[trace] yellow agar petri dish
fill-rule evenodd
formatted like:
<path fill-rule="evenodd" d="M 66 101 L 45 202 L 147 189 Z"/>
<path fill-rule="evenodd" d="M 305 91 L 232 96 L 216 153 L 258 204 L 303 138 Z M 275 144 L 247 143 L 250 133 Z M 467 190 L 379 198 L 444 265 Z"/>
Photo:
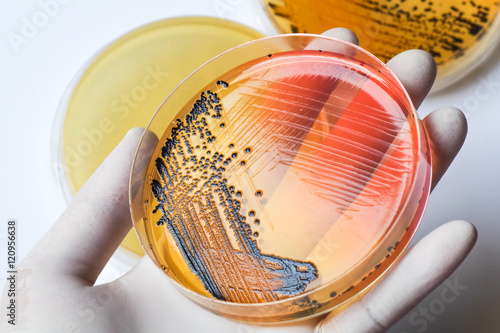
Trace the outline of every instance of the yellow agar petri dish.
<path fill-rule="evenodd" d="M 385 62 L 397 54 L 409 49 L 423 49 L 433 56 L 438 66 L 438 75 L 432 91 L 437 91 L 457 81 L 472 70 L 495 49 L 499 36 L 500 21 L 497 19 L 500 5 L 496 0 L 459 1 L 447 0 L 440 1 L 402 0 L 393 1 L 373 0 L 320 0 L 316 1 L 296 0 L 262 0 L 266 11 L 277 29 L 283 33 L 305 32 L 310 33 L 320 33 L 335 27 L 345 27 L 356 33 L 360 41 L 360 45 Z"/>
<path fill-rule="evenodd" d="M 152 119 L 142 140 L 133 166 L 130 191 L 132 217 L 138 235 L 147 253 L 185 295 L 211 311 L 244 322 L 275 323 L 300 320 L 325 313 L 356 299 L 373 285 L 397 260 L 410 241 L 421 219 L 430 190 L 431 172 L 429 150 L 425 132 L 404 87 L 391 71 L 379 60 L 359 47 L 341 40 L 310 34 L 289 34 L 265 38 L 244 44 L 218 56 L 193 73 L 167 97 Z M 174 122 L 170 115 L 177 111 Z"/>
<path fill-rule="evenodd" d="M 243 25 L 231 21 L 209 17 L 178 17 L 163 20 L 146 25 L 132 31 L 121 37 L 103 49 L 87 66 L 71 92 L 65 110 L 60 139 L 60 157 L 64 172 L 64 185 L 69 187 L 70 195 L 75 194 L 129 130 L 134 127 L 145 127 L 153 114 L 164 99 L 185 77 L 202 64 L 216 55 L 240 44 L 263 36 L 261 33 Z M 132 229 L 121 244 L 127 249 L 139 254 L 144 254 L 135 233 Z"/>

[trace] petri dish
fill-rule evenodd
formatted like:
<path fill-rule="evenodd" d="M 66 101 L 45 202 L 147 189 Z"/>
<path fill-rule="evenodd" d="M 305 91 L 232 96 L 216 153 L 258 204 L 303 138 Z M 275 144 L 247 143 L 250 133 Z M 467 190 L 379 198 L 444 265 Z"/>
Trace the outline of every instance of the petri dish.
<path fill-rule="evenodd" d="M 187 16 L 166 19 L 148 24 L 132 31 L 114 41 L 92 58 L 75 79 L 61 107 L 63 113 L 58 141 L 60 170 L 60 176 L 66 197 L 70 198 L 75 194 L 131 128 L 136 127 L 145 127 L 158 107 L 171 90 L 196 68 L 218 54 L 242 43 L 262 37 L 261 33 L 243 25 L 227 20 L 209 17 Z M 134 231 L 130 231 L 121 245 L 126 249 L 140 255 L 144 253 Z"/>
<path fill-rule="evenodd" d="M 279 323 L 300 320 L 325 313 L 354 300 L 374 285 L 397 260 L 410 241 L 421 219 L 429 193 L 431 172 L 427 138 L 415 109 L 401 83 L 383 62 L 357 46 L 337 39 L 307 34 L 288 34 L 259 39 L 232 49 L 211 60 L 188 77 L 167 97 L 152 119 L 139 146 L 131 175 L 130 202 L 134 226 L 146 252 L 184 294 L 209 310 L 236 320 L 253 323 Z"/>
<path fill-rule="evenodd" d="M 498 42 L 500 21 L 497 19 L 500 6 L 497 0 L 459 1 L 447 0 L 439 1 L 403 0 L 390 2 L 379 0 L 357 0 L 353 1 L 341 0 L 323 0 L 311 2 L 304 0 L 262 0 L 263 6 L 277 29 L 283 33 L 303 32 L 314 33 L 321 33 L 334 27 L 345 27 L 355 32 L 359 38 L 360 45 L 385 62 L 400 52 L 410 49 L 422 49 L 432 54 L 438 66 L 438 75 L 432 92 L 440 90 L 459 80 L 479 65 L 495 48 Z"/>

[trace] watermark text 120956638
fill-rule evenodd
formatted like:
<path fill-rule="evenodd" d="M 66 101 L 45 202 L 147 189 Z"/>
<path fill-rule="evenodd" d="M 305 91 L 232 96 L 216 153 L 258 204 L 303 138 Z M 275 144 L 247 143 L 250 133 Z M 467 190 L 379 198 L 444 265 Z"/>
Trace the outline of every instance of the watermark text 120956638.
<path fill-rule="evenodd" d="M 13 219 L 7 221 L 7 240 L 6 244 L 7 248 L 7 269 L 6 273 L 7 277 L 7 282 L 6 289 L 7 294 L 8 302 L 6 309 L 7 320 L 9 324 L 14 325 L 16 324 L 16 288 L 17 272 L 16 268 L 17 246 L 17 221 Z"/>

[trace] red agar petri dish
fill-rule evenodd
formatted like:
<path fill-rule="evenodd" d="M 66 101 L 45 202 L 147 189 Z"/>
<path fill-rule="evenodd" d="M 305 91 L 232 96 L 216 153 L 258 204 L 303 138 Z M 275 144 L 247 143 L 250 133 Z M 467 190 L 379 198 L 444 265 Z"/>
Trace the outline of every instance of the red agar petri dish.
<path fill-rule="evenodd" d="M 211 60 L 188 77 L 169 95 L 153 117 L 138 150 L 131 178 L 131 208 L 136 231 L 146 252 L 186 296 L 213 312 L 244 322 L 276 323 L 300 320 L 323 314 L 357 299 L 378 281 L 398 259 L 410 241 L 421 219 L 429 195 L 431 178 L 430 155 L 425 132 L 408 95 L 401 83 L 385 64 L 356 45 L 329 37 L 305 34 L 294 34 L 263 38 L 232 49 Z M 173 110 L 178 112 L 173 121 L 167 117 Z"/>

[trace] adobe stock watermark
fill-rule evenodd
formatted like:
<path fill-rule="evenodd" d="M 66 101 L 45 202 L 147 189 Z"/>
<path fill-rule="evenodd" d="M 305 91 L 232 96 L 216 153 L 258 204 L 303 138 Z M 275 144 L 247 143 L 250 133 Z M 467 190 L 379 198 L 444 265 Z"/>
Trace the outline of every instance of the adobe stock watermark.
<path fill-rule="evenodd" d="M 228 16 L 227 14 L 232 12 L 239 6 L 243 3 L 243 0 L 216 0 L 213 2 L 213 6 L 218 17 L 221 18 L 227 18 Z"/>
<path fill-rule="evenodd" d="M 354 32 L 360 42 L 360 46 L 365 49 L 371 44 L 372 44 L 374 40 L 378 40 L 382 34 L 381 30 L 381 26 L 375 22 L 368 20 L 363 26 L 359 25 L 352 28 L 352 32 Z"/>
<path fill-rule="evenodd" d="M 319 265 L 324 264 L 330 262 L 334 253 L 340 249 L 340 245 L 334 240 L 335 234 L 328 231 L 321 239 L 313 248 L 308 256 L 307 260 L 311 261 Z"/>
<path fill-rule="evenodd" d="M 7 301 L 6 313 L 8 325 L 15 326 L 16 324 L 18 308 L 17 299 L 18 290 L 17 289 L 18 274 L 16 265 L 17 261 L 18 233 L 17 235 L 17 220 L 13 219 L 9 219 L 6 224 L 7 233 L 7 237 L 5 246 L 7 255 L 7 268 L 6 272 L 7 278 L 7 282 L 5 287 L 5 291 L 8 302 Z"/>
<path fill-rule="evenodd" d="M 248 325 L 244 324 L 240 324 L 237 326 L 236 333 L 255 333 L 255 329 L 252 327 Z"/>
<path fill-rule="evenodd" d="M 19 28 L 14 31 L 7 32 L 7 37 L 14 52 L 19 53 L 22 47 L 27 44 L 40 33 L 40 31 L 48 25 L 52 19 L 58 15 L 62 7 L 70 2 L 72 0 L 38 0 L 38 7 L 34 14 L 28 16 L 24 16 L 20 18 L 21 23 Z"/>
<path fill-rule="evenodd" d="M 469 113 L 477 111 L 481 107 L 481 103 L 489 99 L 493 96 L 497 94 L 500 89 L 500 79 L 491 74 L 487 76 L 483 76 L 477 79 L 475 84 L 475 88 L 472 94 L 468 94 L 461 102 L 454 106 L 461 110 L 465 113 Z"/>
<path fill-rule="evenodd" d="M 453 280 L 449 279 L 445 281 L 440 290 L 439 296 L 428 301 L 426 305 L 421 305 L 417 308 L 409 315 L 408 320 L 409 324 L 415 329 L 410 331 L 403 331 L 399 333 L 414 333 L 412 332 L 420 333 L 424 332 L 430 327 L 431 323 L 435 322 L 438 317 L 445 312 L 447 306 L 455 302 L 459 297 L 468 287 L 468 286 L 459 283 L 458 279 L 456 276 Z"/>
<path fill-rule="evenodd" d="M 81 130 L 81 138 L 76 144 L 70 145 L 64 147 L 64 156 L 65 164 L 58 163 L 56 167 L 62 169 L 64 173 L 69 174 L 81 164 L 85 158 L 92 154 L 95 148 L 101 145 L 107 136 L 111 135 L 119 127 L 119 123 L 128 118 L 133 111 L 139 107 L 140 103 L 146 100 L 150 92 L 158 88 L 163 81 L 168 77 L 169 73 L 160 68 L 159 63 L 154 66 L 149 65 L 145 67 L 145 73 L 141 80 L 127 91 L 118 96 L 111 101 L 109 107 L 110 111 L 108 116 L 104 116 L 97 122 L 93 128 L 85 128 Z"/>
<path fill-rule="evenodd" d="M 120 277 L 119 281 L 115 281 L 106 285 L 93 287 L 99 289 L 87 297 L 80 305 L 76 307 L 73 317 L 65 323 L 62 328 L 64 333 L 79 333 L 88 332 L 88 328 L 91 328 L 99 316 L 105 315 L 106 308 L 119 304 L 124 305 L 123 302 L 130 302 L 126 294 L 126 290 L 132 281 L 127 275 Z"/>

